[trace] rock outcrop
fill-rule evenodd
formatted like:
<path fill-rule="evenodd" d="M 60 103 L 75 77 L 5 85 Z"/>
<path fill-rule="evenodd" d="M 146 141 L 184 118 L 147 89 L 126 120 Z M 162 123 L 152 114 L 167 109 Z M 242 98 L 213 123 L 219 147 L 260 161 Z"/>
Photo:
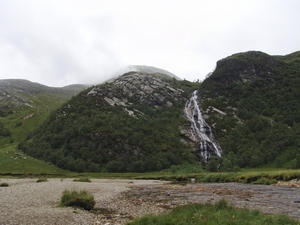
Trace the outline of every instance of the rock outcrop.
<path fill-rule="evenodd" d="M 104 97 L 108 104 L 113 105 L 120 105 L 127 106 L 133 103 L 138 103 L 147 106 L 151 106 L 155 107 L 162 106 L 172 106 L 174 102 L 175 102 L 182 98 L 183 90 L 179 89 L 172 88 L 169 82 L 165 82 L 161 77 L 146 73 L 142 72 L 130 72 L 118 78 L 111 83 L 105 88 L 101 86 L 96 86 L 86 95 L 91 96 L 95 96 Z"/>
<path fill-rule="evenodd" d="M 244 53 L 238 53 L 218 61 L 215 70 L 212 75 L 205 80 L 204 83 L 211 82 L 216 82 L 224 84 L 242 84 L 251 81 L 256 78 L 261 78 L 270 82 L 274 82 L 277 74 L 278 68 L 283 66 L 283 61 L 279 60 L 275 57 L 262 52 L 256 51 L 251 51 Z"/>

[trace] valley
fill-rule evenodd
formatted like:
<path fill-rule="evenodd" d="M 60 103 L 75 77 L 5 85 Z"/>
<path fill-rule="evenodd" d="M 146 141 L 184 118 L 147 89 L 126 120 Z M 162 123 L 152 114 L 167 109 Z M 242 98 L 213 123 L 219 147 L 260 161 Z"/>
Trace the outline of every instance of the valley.
<path fill-rule="evenodd" d="M 19 223 L 25 218 L 27 224 L 36 223 L 37 219 L 32 212 L 40 208 L 39 217 L 44 216 L 45 224 L 54 218 L 48 215 L 56 215 L 57 223 L 66 223 L 66 219 L 73 224 L 110 223 L 123 224 L 127 221 L 150 212 L 156 214 L 189 203 L 212 203 L 224 198 L 231 204 L 241 208 L 258 209 L 269 214 L 284 214 L 299 220 L 300 140 L 299 93 L 300 77 L 300 53 L 296 52 L 285 56 L 271 56 L 261 52 L 252 51 L 232 55 L 218 61 L 216 69 L 202 82 L 191 82 L 177 77 L 162 70 L 154 71 L 152 67 L 136 67 L 138 71 L 129 71 L 102 84 L 91 86 L 74 85 L 62 88 L 53 88 L 23 80 L 0 80 L 0 182 L 8 183 L 8 187 L 0 187 L 2 199 L 10 196 L 11 200 L 3 199 L 6 210 L 0 213 L 0 223 L 6 223 L 10 220 Z M 94 212 L 88 213 L 80 210 L 56 208 L 60 194 L 66 187 L 86 189 L 95 195 L 97 204 Z M 72 181 L 73 177 L 91 177 L 92 183 L 79 184 Z M 49 179 L 44 184 L 36 183 L 37 178 Z M 29 197 L 34 194 L 36 198 Z"/>

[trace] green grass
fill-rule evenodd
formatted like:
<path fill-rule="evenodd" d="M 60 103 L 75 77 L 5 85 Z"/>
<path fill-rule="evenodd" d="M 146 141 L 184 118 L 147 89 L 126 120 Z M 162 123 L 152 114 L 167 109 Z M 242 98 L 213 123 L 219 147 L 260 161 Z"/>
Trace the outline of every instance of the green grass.
<path fill-rule="evenodd" d="M 12 132 L 12 137 L 0 138 L 0 146 L 10 143 L 12 139 L 15 142 L 23 141 L 27 136 L 30 133 L 42 123 L 46 119 L 50 112 L 57 108 L 69 99 L 69 97 L 63 95 L 46 93 L 42 94 L 31 95 L 29 94 L 23 93 L 24 96 L 32 101 L 32 106 L 34 107 L 25 106 L 21 108 L 12 108 L 10 109 L 16 112 L 5 117 L 0 117 L 0 122 L 7 128 Z"/>
<path fill-rule="evenodd" d="M 94 208 L 95 202 L 93 195 L 89 194 L 88 192 L 84 190 L 79 191 L 72 191 L 65 190 L 62 194 L 60 204 L 60 206 L 66 206 L 77 207 L 82 208 L 86 210 L 90 210 Z"/>
<path fill-rule="evenodd" d="M 50 175 L 55 175 L 59 176 L 61 174 L 70 174 L 70 172 L 61 169 L 55 166 L 50 165 L 40 160 L 35 159 L 23 153 L 16 150 L 16 144 L 9 144 L 0 147 L 0 175 L 18 175 L 25 176 L 30 174 L 41 175 L 45 174 Z"/>
<path fill-rule="evenodd" d="M 131 179 L 150 179 L 174 181 L 182 183 L 191 181 L 191 178 L 196 178 L 196 182 L 235 182 L 261 184 L 273 184 L 280 180 L 282 181 L 286 181 L 294 179 L 300 179 L 300 170 L 283 169 L 273 168 L 267 168 L 245 169 L 239 172 L 207 172 L 196 165 L 184 164 L 186 165 L 176 166 L 175 171 L 170 169 L 161 171 L 142 173 L 76 173 L 61 169 L 55 166 L 46 163 L 40 160 L 35 159 L 23 153 L 16 150 L 16 144 L 8 144 L 6 145 L 0 146 L 0 175 L 5 176 L 16 175 L 21 176 L 34 175 L 38 177 L 72 177 L 76 178 L 76 181 L 83 181 L 87 182 L 87 178 L 108 178 Z"/>
<path fill-rule="evenodd" d="M 133 222 L 127 223 L 127 225 L 194 225 L 262 225 L 298 225 L 300 223 L 286 216 L 282 215 L 268 215 L 260 213 L 258 210 L 238 209 L 230 205 L 223 199 L 215 204 L 208 203 L 204 204 L 193 204 L 176 208 L 171 211 L 157 216 L 149 215 L 133 221 Z"/>

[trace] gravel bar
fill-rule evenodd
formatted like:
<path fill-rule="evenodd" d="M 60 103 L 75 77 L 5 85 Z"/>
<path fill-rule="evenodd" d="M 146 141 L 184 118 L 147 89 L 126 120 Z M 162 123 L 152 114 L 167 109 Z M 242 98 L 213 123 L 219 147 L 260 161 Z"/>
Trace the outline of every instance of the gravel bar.
<path fill-rule="evenodd" d="M 262 212 L 270 214 L 285 214 L 300 221 L 300 181 L 296 180 L 288 182 L 280 182 L 276 185 L 257 185 L 233 183 L 217 183 L 205 184 L 201 183 L 181 185 L 172 184 L 168 182 L 153 180 L 132 180 L 110 179 L 91 179 L 91 182 L 74 182 L 72 178 L 64 179 L 48 179 L 48 182 L 37 183 L 37 179 L 30 178 L 26 179 L 1 179 L 0 183 L 7 183 L 9 187 L 0 187 L 0 224 L 44 224 L 71 225 L 82 224 L 122 225 L 135 218 L 143 216 L 147 214 L 158 214 L 181 205 L 192 203 L 198 203 L 215 202 L 223 198 L 227 200 L 229 203 L 241 208 L 259 209 Z M 89 211 L 67 207 L 58 207 L 61 195 L 64 190 L 74 190 L 79 191 L 83 189 L 94 195 L 96 204 L 93 210 Z"/>

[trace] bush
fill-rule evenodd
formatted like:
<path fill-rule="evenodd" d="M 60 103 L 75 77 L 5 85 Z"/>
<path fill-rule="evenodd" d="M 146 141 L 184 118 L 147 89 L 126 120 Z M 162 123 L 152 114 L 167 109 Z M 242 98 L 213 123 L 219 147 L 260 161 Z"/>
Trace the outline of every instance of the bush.
<path fill-rule="evenodd" d="M 174 174 L 176 173 L 177 167 L 174 165 L 172 165 L 171 168 L 171 173 Z"/>
<path fill-rule="evenodd" d="M 83 177 L 81 178 L 77 178 L 72 181 L 79 182 L 90 182 L 92 181 L 88 178 Z"/>
<path fill-rule="evenodd" d="M 276 179 L 271 179 L 264 177 L 262 177 L 257 180 L 251 183 L 255 184 L 259 184 L 270 185 L 278 182 L 277 181 Z"/>
<path fill-rule="evenodd" d="M 7 183 L 2 183 L 1 182 L 0 187 L 8 187 L 10 185 Z"/>
<path fill-rule="evenodd" d="M 240 167 L 236 166 L 234 166 L 232 170 L 234 172 L 240 172 L 241 171 Z"/>
<path fill-rule="evenodd" d="M 217 172 L 217 166 L 218 168 L 217 163 L 217 161 L 213 159 L 209 160 L 209 161 L 206 166 L 207 171 L 212 172 Z"/>
<path fill-rule="evenodd" d="M 95 202 L 93 195 L 89 194 L 87 191 L 83 190 L 79 191 L 80 192 L 75 191 L 71 191 L 65 190 L 62 194 L 60 204 L 62 206 L 66 206 L 77 207 L 85 209 L 86 210 L 90 210 L 94 208 Z"/>
<path fill-rule="evenodd" d="M 37 183 L 42 182 L 48 182 L 47 178 L 39 178 L 37 181 Z"/>

